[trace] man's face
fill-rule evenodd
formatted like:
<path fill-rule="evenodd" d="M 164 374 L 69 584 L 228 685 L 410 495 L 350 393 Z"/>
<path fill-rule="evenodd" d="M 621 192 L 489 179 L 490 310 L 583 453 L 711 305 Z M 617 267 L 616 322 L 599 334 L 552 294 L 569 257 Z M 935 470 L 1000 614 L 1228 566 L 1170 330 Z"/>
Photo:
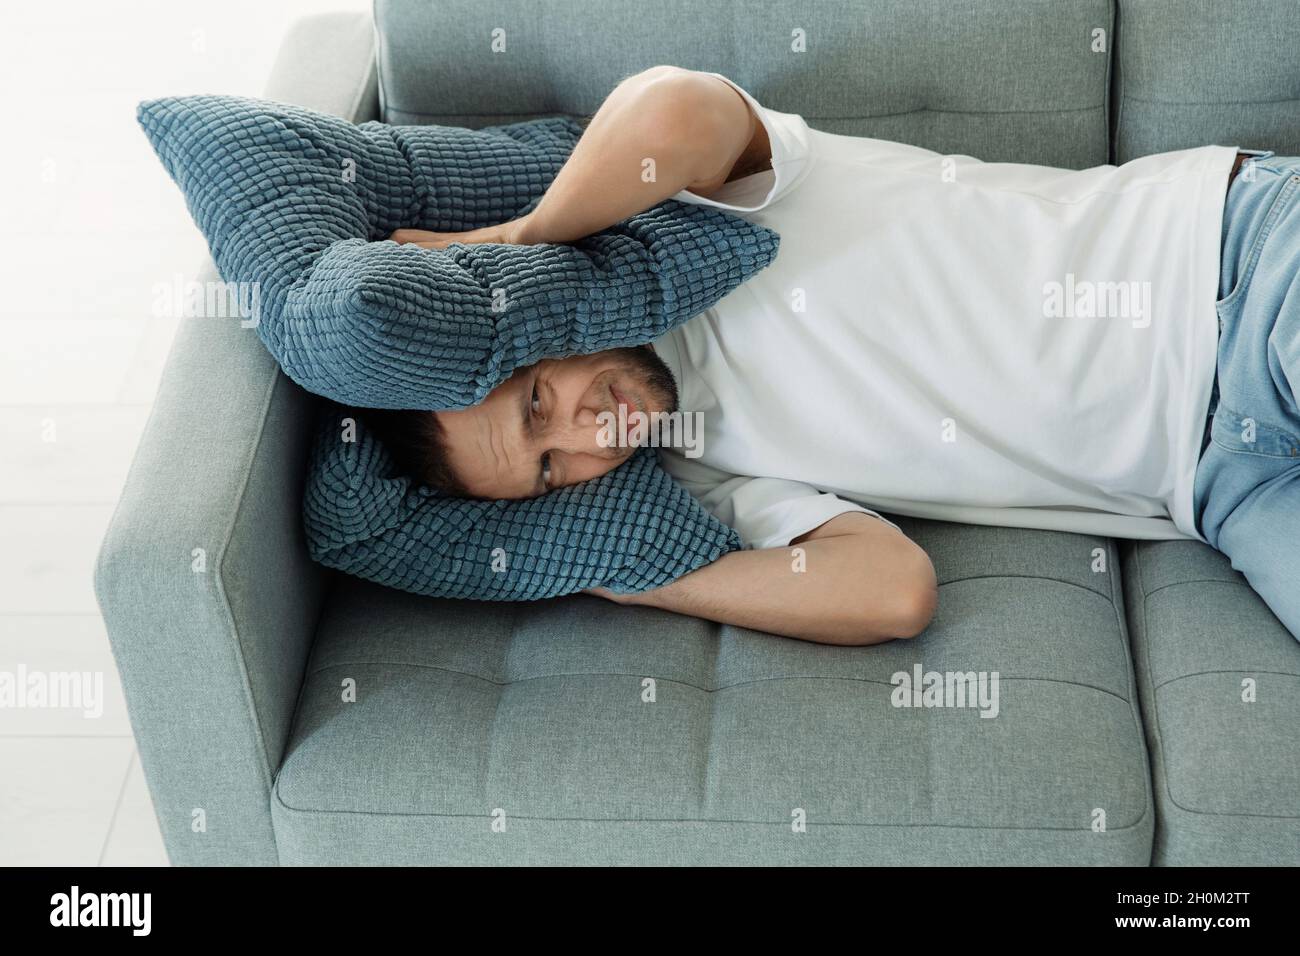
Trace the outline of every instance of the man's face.
<path fill-rule="evenodd" d="M 625 462 L 635 449 L 630 447 L 602 447 L 599 438 L 602 431 L 601 413 L 618 414 L 620 403 L 627 405 L 626 414 L 676 411 L 678 391 L 668 368 L 649 346 L 615 349 L 557 360 L 547 359 L 519 370 L 491 392 L 481 404 L 468 409 L 436 413 L 443 427 L 450 465 L 472 496 L 507 499 L 534 497 L 552 489 L 597 478 Z"/>

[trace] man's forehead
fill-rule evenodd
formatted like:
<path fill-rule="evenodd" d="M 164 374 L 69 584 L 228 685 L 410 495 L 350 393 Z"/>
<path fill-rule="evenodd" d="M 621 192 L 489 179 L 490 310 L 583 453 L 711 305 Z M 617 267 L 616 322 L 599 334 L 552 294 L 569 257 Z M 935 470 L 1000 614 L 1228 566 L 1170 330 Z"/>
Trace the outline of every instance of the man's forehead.
<path fill-rule="evenodd" d="M 512 378 L 494 390 L 481 405 L 458 411 L 440 413 L 452 466 L 472 493 L 487 497 L 525 497 L 533 494 L 536 489 L 522 465 L 526 436 L 523 432 L 522 414 L 516 414 L 516 378 Z"/>

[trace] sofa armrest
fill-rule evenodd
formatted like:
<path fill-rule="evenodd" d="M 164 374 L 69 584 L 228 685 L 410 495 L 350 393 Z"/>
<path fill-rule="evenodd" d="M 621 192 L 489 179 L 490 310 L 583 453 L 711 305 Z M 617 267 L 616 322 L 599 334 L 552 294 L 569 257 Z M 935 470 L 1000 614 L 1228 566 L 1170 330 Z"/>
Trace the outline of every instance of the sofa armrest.
<path fill-rule="evenodd" d="M 313 15 L 296 21 L 282 44 L 266 88 L 265 97 L 335 115 L 360 123 L 379 119 L 379 101 L 374 24 L 370 12 Z"/>
<path fill-rule="evenodd" d="M 301 495 L 317 400 L 284 377 L 253 331 L 235 319 L 196 318 L 183 321 L 169 355 L 156 399 L 95 567 L 95 587 L 128 701 L 132 727 L 170 858 L 174 864 L 277 864 L 278 858 L 270 814 L 270 790 L 284 752 L 325 589 L 326 572 L 308 558 L 300 517 Z M 373 28 L 368 14 L 332 14 L 299 20 L 283 43 L 265 96 L 362 121 L 377 116 Z M 199 281 L 219 279 L 210 260 Z"/>

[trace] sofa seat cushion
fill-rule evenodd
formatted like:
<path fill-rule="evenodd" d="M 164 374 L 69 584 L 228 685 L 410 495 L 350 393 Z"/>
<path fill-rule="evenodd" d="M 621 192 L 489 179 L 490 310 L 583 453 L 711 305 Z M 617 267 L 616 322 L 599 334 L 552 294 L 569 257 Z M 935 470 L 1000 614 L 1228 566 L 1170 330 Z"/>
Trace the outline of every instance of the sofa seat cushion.
<path fill-rule="evenodd" d="M 1300 646 L 1224 556 L 1198 541 L 1134 542 L 1124 553 L 1125 589 L 1134 646 L 1134 657 L 1151 757 L 1157 816 L 1154 862 L 1163 865 L 1296 865 L 1300 856 Z"/>
<path fill-rule="evenodd" d="M 287 757 L 276 780 L 273 810 L 282 863 L 654 863 L 1147 864 L 1152 830 L 1147 762 L 1135 699 L 1112 542 L 1071 534 L 894 519 L 934 557 L 942 588 L 937 617 L 920 638 L 865 649 L 816 645 L 583 595 L 515 605 L 453 602 L 389 591 L 353 579 L 336 579 L 322 618 Z M 921 671 L 998 672 L 997 708 L 894 707 L 894 674 Z"/>

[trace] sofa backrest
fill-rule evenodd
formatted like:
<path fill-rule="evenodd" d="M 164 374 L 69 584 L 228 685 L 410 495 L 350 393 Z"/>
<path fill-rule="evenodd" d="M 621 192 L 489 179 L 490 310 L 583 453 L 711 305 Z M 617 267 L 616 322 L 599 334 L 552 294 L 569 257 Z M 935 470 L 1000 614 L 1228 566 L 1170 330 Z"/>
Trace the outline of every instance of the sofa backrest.
<path fill-rule="evenodd" d="M 802 114 L 815 129 L 908 142 L 946 153 L 963 153 L 989 161 L 1017 161 L 1078 168 L 1107 163 L 1112 0 L 768 0 L 753 4 L 697 0 L 375 0 L 382 116 L 390 124 L 437 123 L 476 127 L 545 115 L 589 116 L 621 78 L 664 62 L 728 75 L 771 109 Z"/>
<path fill-rule="evenodd" d="M 1113 101 L 1113 162 L 1122 163 L 1139 156 L 1211 143 L 1272 150 L 1283 156 L 1300 155 L 1300 3 L 1295 0 L 1251 0 L 1247 3 L 1218 0 L 1119 0 L 1115 48 L 1117 52 Z"/>
<path fill-rule="evenodd" d="M 1272 149 L 1280 155 L 1300 155 L 1300 0 L 767 0 L 752 4 L 711 0 L 375 0 L 382 118 L 391 123 L 440 123 L 476 127 L 547 115 L 590 116 L 620 78 L 661 62 L 724 73 L 775 110 L 800 113 L 818 130 L 888 139 L 993 161 L 1018 161 L 1079 168 L 1208 143 Z"/>

